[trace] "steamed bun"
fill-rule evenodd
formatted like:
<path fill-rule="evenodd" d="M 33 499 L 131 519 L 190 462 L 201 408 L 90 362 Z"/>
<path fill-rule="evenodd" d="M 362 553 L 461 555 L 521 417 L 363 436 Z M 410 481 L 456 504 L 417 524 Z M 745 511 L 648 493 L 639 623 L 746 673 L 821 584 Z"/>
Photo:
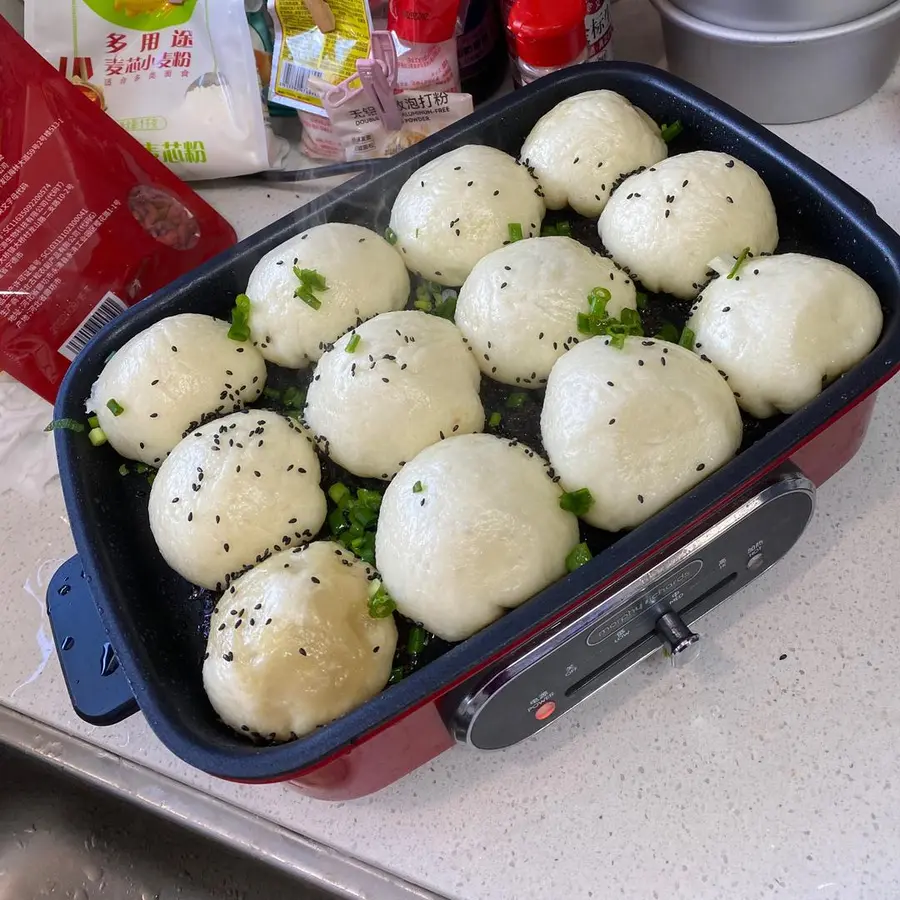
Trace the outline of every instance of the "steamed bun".
<path fill-rule="evenodd" d="M 865 281 L 842 265 L 824 259 L 798 254 L 787 254 L 746 261 L 733 279 L 719 277 L 704 290 L 687 325 L 695 334 L 695 350 L 726 374 L 740 406 L 758 418 L 795 411 L 817 396 L 823 386 L 854 366 L 872 350 L 882 330 L 883 316 L 877 295 Z"/>
<path fill-rule="evenodd" d="M 96 416 L 112 447 L 122 456 L 154 466 L 160 464 L 188 430 L 210 415 L 235 411 L 256 400 L 265 386 L 266 372 L 264 359 L 253 346 L 228 339 L 229 324 L 212 317 L 198 314 L 180 314 L 160 320 L 131 339 L 107 362 L 94 384 L 87 406 Z M 111 400 L 122 409 L 117 416 L 108 408 Z"/>
<path fill-rule="evenodd" d="M 567 491 L 589 488 L 595 502 L 583 517 L 589 524 L 610 531 L 634 527 L 670 503 L 732 457 L 741 443 L 742 429 L 741 415 L 727 383 L 716 371 L 691 352 L 675 344 L 629 336 L 621 350 L 598 336 L 578 345 L 557 362 L 550 374 L 541 419 L 541 435 L 551 463 Z"/>
<path fill-rule="evenodd" d="M 460 286 L 479 259 L 509 242 L 509 224 L 520 224 L 525 237 L 538 236 L 545 211 L 537 181 L 510 156 L 492 147 L 467 145 L 436 158 L 415 172 L 402 187 L 392 208 L 390 226 L 396 236 L 396 246 L 410 270 L 442 285 Z"/>
<path fill-rule="evenodd" d="M 468 340 L 483 373 L 500 382 L 538 389 L 544 384 L 555 361 L 569 348 L 585 338 L 577 329 L 577 315 L 589 311 L 588 294 L 596 287 L 606 288 L 612 295 L 606 310 L 618 318 L 622 308 L 636 308 L 636 291 L 631 279 L 612 262 L 572 239 L 565 237 L 545 237 L 519 241 L 491 253 L 478 262 L 461 289 L 456 308 L 456 324 Z"/>
<path fill-rule="evenodd" d="M 393 617 L 371 618 L 367 606 L 372 570 L 336 543 L 316 542 L 269 559 L 239 578 L 219 601 L 211 619 L 203 677 L 205 690 L 219 717 L 234 730 L 256 738 L 284 741 L 302 736 L 361 705 L 385 687 L 390 675 L 398 635 Z"/>
<path fill-rule="evenodd" d="M 320 465 L 310 440 L 287 419 L 273 412 L 253 409 L 217 419 L 193 431 L 174 448 L 152 484 L 149 503 L 150 526 L 155 540 L 167 564 L 190 582 L 211 589 L 220 589 L 236 574 L 260 561 L 264 556 L 310 540 L 321 527 L 326 515 L 326 499 L 320 487 Z"/>
<path fill-rule="evenodd" d="M 661 139 L 660 129 L 647 114 L 613 91 L 600 90 L 585 92 L 565 99 L 538 120 L 523 144 L 520 158 L 539 180 L 547 208 L 560 209 L 567 205 L 583 216 L 598 216 L 606 205 L 612 187 L 620 177 L 641 167 L 651 166 L 667 156 L 667 144 Z"/>
<path fill-rule="evenodd" d="M 418 311 L 397 311 L 376 316 L 337 341 L 320 359 L 307 395 L 304 420 L 333 461 L 357 476 L 388 479 L 424 448 L 450 434 L 480 431 L 484 428 L 484 412 L 479 395 L 480 373 L 472 352 L 467 348 L 457 327 L 450 321 Z M 354 351 L 348 352 L 349 342 L 358 338 Z"/>
<path fill-rule="evenodd" d="M 376 535 L 376 560 L 385 586 L 402 614 L 424 625 L 427 630 L 449 641 L 459 641 L 469 636 L 566 574 L 566 556 L 579 541 L 577 519 L 559 507 L 561 492 L 548 475 L 546 463 L 527 448 L 489 435 L 468 435 L 449 438 L 426 449 L 405 466 L 385 490 Z"/>
<path fill-rule="evenodd" d="M 409 299 L 409 278 L 402 261 L 387 241 L 369 229 L 353 224 L 329 223 L 314 227 L 273 249 L 260 260 L 251 273 L 246 292 L 251 301 L 249 324 L 253 340 L 268 361 L 291 368 L 303 368 L 319 359 L 325 348 L 352 326 L 379 313 L 402 308 Z M 316 310 L 294 294 L 300 284 L 294 268 L 313 270 L 325 279 L 327 289 L 313 292 L 322 305 Z"/>
<path fill-rule="evenodd" d="M 685 299 L 696 297 L 706 280 L 709 264 L 716 256 L 737 255 L 747 246 L 754 255 L 774 250 L 778 240 L 776 213 L 768 189 L 754 170 L 726 153 L 698 151 L 669 157 L 652 168 L 628 178 L 615 190 L 600 218 L 597 231 L 613 259 L 652 292 L 663 291 Z"/>

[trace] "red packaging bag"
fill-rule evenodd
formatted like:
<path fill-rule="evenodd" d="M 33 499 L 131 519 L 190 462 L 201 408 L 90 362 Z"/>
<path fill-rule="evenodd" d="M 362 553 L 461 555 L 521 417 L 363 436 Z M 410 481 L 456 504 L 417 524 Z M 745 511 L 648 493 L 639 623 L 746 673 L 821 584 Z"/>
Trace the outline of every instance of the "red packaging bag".
<path fill-rule="evenodd" d="M 98 331 L 128 307 L 236 242 L 235 232 L 223 218 L 104 113 L 97 102 L 103 91 L 92 85 L 73 85 L 47 63 L 0 17 L 0 248 L 0 367 L 52 403 L 68 365 Z"/>

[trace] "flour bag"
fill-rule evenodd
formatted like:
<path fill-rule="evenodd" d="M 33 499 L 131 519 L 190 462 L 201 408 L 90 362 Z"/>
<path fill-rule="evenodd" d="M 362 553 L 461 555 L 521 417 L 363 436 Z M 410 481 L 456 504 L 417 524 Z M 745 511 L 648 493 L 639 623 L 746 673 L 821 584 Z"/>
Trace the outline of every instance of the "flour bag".
<path fill-rule="evenodd" d="M 157 158 L 186 181 L 242 175 L 276 166 L 284 148 L 271 134 L 261 98 L 258 77 L 243 0 L 27 0 L 25 34 L 29 43 L 63 75 L 71 80 Z"/>

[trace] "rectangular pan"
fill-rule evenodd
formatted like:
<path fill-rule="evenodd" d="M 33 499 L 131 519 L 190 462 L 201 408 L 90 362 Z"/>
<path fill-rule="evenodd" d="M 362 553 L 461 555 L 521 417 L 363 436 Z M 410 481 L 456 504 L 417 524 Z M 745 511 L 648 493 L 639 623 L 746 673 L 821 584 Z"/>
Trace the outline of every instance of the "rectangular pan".
<path fill-rule="evenodd" d="M 234 296 L 245 289 L 250 271 L 262 255 L 295 234 L 326 221 L 345 221 L 384 230 L 394 198 L 410 173 L 439 155 L 467 143 L 489 144 L 515 155 L 537 119 L 566 97 L 588 90 L 611 89 L 624 95 L 659 122 L 682 121 L 685 130 L 671 152 L 710 148 L 732 154 L 759 171 L 775 200 L 782 237 L 778 251 L 799 250 L 833 259 L 850 267 L 874 287 L 884 307 L 885 325 L 879 344 L 863 362 L 799 412 L 759 427 L 733 461 L 635 530 L 608 545 L 593 561 L 339 720 L 298 741 L 273 747 L 257 747 L 243 740 L 219 723 L 201 687 L 204 609 L 192 588 L 164 565 L 149 532 L 146 502 L 118 472 L 119 459 L 109 448 L 93 449 L 82 435 L 58 430 L 56 437 L 62 484 L 75 540 L 99 612 L 141 710 L 162 742 L 185 762 L 220 777 L 253 783 L 287 779 L 314 769 L 439 696 L 647 556 L 785 458 L 867 396 L 896 371 L 900 357 L 900 240 L 861 195 L 759 125 L 703 92 L 658 69 L 635 64 L 605 63 L 573 67 L 485 106 L 467 119 L 378 166 L 371 178 L 359 177 L 287 216 L 129 310 L 101 333 L 77 359 L 61 388 L 55 415 L 84 418 L 84 401 L 107 356 L 136 334 L 163 317 L 190 311 L 227 318 Z"/>

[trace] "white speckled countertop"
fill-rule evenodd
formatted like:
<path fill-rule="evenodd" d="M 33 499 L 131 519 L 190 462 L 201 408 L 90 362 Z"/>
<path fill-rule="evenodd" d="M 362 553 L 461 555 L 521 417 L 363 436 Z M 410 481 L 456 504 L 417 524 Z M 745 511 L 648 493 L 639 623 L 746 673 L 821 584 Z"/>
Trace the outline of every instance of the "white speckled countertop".
<path fill-rule="evenodd" d="M 311 801 L 286 786 L 244 787 L 213 780 L 183 765 L 162 748 L 139 715 L 110 729 L 92 728 L 74 717 L 50 643 L 43 596 L 50 574 L 73 550 L 57 479 L 27 498 L 14 489 L 0 498 L 0 634 L 0 703 L 446 894 L 467 900 L 523 900 L 603 898 L 709 900 L 781 897 L 797 900 L 886 900 L 900 896 L 900 788 L 900 692 L 897 688 L 898 600 L 900 588 L 900 379 L 882 390 L 868 438 L 856 459 L 820 491 L 816 517 L 797 548 L 778 566 L 703 620 L 707 649 L 692 667 L 674 671 L 655 658 L 637 667 L 534 740 L 489 756 L 458 747 L 374 797 L 340 804 Z M 876 97 L 844 115 L 817 123 L 777 128 L 778 132 L 873 200 L 881 216 L 900 229 L 900 182 L 894 175 L 900 144 L 900 69 Z M 225 185 L 205 188 L 203 192 L 246 235 L 302 202 L 301 191 Z M 626 19 L 645 10 L 630 0 L 615 7 L 623 37 L 618 55 L 656 59 L 659 43 L 629 45 Z M 0 435 L 20 422 L 5 406 L 0 413 Z M 36 400 L 27 404 L 40 420 L 50 419 L 50 409 Z"/>

